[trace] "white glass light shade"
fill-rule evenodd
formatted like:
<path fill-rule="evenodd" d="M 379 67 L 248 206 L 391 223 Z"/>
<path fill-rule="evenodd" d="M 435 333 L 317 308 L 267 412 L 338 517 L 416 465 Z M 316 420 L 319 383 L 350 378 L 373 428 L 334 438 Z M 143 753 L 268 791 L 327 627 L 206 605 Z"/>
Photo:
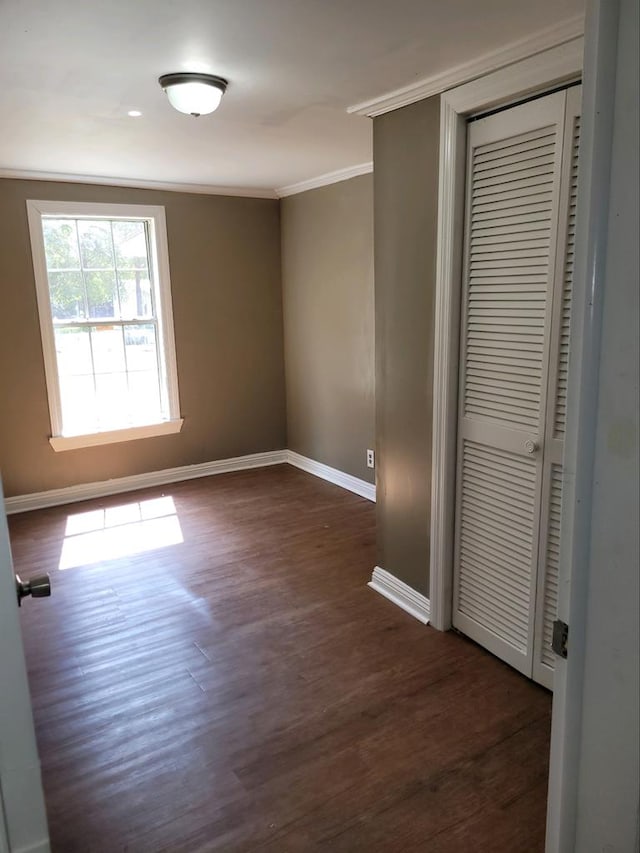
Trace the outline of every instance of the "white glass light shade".
<path fill-rule="evenodd" d="M 188 82 L 168 87 L 166 91 L 169 101 L 174 108 L 182 113 L 199 115 L 212 113 L 219 105 L 222 95 L 221 90 L 203 83 L 195 82 Z"/>
<path fill-rule="evenodd" d="M 213 75 L 182 73 L 165 75 L 159 79 L 160 84 L 165 91 L 172 106 L 180 112 L 197 116 L 212 113 L 219 105 L 227 84 L 226 80 Z"/>

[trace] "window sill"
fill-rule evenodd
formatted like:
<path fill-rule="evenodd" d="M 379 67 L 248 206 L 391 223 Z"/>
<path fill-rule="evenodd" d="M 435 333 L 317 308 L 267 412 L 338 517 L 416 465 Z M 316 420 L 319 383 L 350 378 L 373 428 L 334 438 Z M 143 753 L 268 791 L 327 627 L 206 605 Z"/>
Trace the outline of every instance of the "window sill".
<path fill-rule="evenodd" d="M 102 445 L 178 433 L 182 430 L 183 419 L 177 419 L 164 422 L 109 431 L 70 436 L 53 436 L 48 440 L 55 452 Z"/>

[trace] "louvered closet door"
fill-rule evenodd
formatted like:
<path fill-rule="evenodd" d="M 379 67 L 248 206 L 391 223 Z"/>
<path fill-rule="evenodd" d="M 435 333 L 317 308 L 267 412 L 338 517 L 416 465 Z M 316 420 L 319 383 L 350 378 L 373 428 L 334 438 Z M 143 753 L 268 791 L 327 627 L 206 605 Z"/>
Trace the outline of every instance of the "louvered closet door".
<path fill-rule="evenodd" d="M 532 674 L 541 494 L 554 267 L 559 209 L 560 181 L 566 93 L 560 92 L 471 123 L 468 129 L 467 202 L 462 314 L 453 618 L 453 625 L 525 674 Z"/>
<path fill-rule="evenodd" d="M 562 465 L 566 419 L 567 381 L 569 354 L 569 333 L 572 295 L 580 126 L 581 86 L 567 91 L 563 164 L 561 180 L 559 234 L 556 256 L 548 388 L 548 400 L 543 461 L 542 513 L 540 535 L 539 579 L 537 592 L 533 674 L 535 680 L 552 689 L 553 683 L 554 655 L 551 648 L 552 626 L 557 616 L 562 482 Z"/>

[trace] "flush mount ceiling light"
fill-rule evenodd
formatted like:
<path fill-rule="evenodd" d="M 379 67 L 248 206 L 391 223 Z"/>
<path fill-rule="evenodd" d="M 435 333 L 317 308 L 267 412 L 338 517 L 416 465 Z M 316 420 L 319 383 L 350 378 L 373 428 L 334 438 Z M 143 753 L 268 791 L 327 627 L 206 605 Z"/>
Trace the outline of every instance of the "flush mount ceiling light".
<path fill-rule="evenodd" d="M 170 103 L 175 109 L 183 113 L 198 116 L 211 113 L 217 108 L 226 89 L 228 84 L 226 80 L 214 75 L 192 72 L 179 72 L 162 75 L 158 82 L 166 93 Z"/>

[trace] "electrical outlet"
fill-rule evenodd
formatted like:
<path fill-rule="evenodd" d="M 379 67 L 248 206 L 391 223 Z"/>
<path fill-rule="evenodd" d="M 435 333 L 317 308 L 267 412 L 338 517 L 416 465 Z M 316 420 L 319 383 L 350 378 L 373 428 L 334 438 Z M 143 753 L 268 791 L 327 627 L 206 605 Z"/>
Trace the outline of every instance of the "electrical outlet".
<path fill-rule="evenodd" d="M 373 449 L 367 449 L 366 454 L 367 463 L 367 467 L 371 468 L 375 468 L 375 454 Z"/>

